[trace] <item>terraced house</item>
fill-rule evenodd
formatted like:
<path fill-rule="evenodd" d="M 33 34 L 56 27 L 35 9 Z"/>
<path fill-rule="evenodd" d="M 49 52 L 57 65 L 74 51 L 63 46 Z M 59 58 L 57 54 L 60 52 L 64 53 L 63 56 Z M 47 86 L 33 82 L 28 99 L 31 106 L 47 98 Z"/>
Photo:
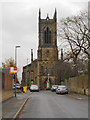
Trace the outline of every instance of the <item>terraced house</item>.
<path fill-rule="evenodd" d="M 41 19 L 41 12 L 39 8 L 39 26 L 38 24 L 39 30 L 39 43 L 37 53 L 37 57 L 38 55 L 37 59 L 33 60 L 33 50 L 31 50 L 31 64 L 28 65 L 23 67 L 22 80 L 22 85 L 25 85 L 30 86 L 32 84 L 36 84 L 42 89 L 48 88 L 53 84 L 55 84 L 56 80 L 55 69 L 56 69 L 55 65 L 56 67 L 56 62 L 58 61 L 58 57 L 57 40 L 57 15 L 56 8 L 54 14 L 53 19 L 50 19 L 47 13 L 47 17 L 45 19 Z"/>

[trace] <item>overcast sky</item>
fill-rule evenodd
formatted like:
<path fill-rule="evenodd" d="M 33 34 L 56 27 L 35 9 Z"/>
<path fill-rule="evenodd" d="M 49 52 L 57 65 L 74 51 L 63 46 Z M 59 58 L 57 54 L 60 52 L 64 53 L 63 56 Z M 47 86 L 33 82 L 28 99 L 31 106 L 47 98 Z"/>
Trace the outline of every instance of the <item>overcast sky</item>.
<path fill-rule="evenodd" d="M 53 17 L 55 9 L 56 7 L 57 11 L 57 15 L 58 21 L 64 17 L 64 18 L 69 16 L 77 14 L 81 11 L 83 10 L 87 10 L 88 6 L 88 1 L 90 0 L 0 0 L 0 40 L 0 56 L 3 56 L 1 57 L 0 58 L 0 64 L 1 62 L 1 58 L 4 63 L 5 59 L 6 58 L 10 58 L 10 57 L 14 58 L 15 48 L 16 45 L 20 45 L 22 47 L 18 49 L 18 52 L 17 57 L 18 55 L 17 63 L 19 71 L 18 74 L 19 80 L 21 80 L 22 74 L 22 67 L 31 62 L 30 51 L 30 49 L 34 49 L 34 59 L 38 58 L 37 57 L 38 41 L 38 11 L 40 7 L 41 9 L 41 14 L 42 18 L 46 18 L 47 13 L 49 14 L 50 18 L 54 18 Z"/>

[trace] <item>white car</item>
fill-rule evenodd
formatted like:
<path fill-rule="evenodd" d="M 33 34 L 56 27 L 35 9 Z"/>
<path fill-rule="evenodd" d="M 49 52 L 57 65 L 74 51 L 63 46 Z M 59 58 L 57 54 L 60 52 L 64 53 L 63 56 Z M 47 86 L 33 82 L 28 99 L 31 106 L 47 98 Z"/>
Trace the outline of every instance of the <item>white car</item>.
<path fill-rule="evenodd" d="M 56 94 L 68 94 L 68 88 L 64 85 L 59 85 L 56 90 Z"/>
<path fill-rule="evenodd" d="M 56 90 L 58 86 L 59 85 L 52 85 L 51 91 L 54 92 L 52 91 L 56 91 Z"/>
<path fill-rule="evenodd" d="M 33 92 L 35 91 L 39 92 L 39 89 L 37 85 L 31 85 L 30 87 L 30 91 Z"/>
<path fill-rule="evenodd" d="M 16 84 L 16 89 L 20 89 L 21 88 L 19 84 Z M 15 89 L 15 83 L 13 86 L 13 89 Z"/>

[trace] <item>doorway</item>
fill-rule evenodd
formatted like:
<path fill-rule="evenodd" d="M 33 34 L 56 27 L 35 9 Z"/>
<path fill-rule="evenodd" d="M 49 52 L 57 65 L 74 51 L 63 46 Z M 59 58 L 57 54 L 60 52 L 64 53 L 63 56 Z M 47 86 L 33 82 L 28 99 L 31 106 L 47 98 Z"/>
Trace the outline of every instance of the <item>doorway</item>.
<path fill-rule="evenodd" d="M 50 89 L 51 85 L 51 81 L 50 77 L 48 82 L 48 78 L 46 78 L 44 84 L 44 88 L 46 89 Z"/>

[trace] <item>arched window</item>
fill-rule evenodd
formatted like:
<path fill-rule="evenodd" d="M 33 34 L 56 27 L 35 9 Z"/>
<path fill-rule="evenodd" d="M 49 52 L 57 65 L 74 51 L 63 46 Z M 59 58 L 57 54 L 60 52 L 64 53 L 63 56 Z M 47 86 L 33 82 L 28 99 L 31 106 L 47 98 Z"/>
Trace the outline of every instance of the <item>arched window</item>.
<path fill-rule="evenodd" d="M 47 57 L 49 57 L 49 50 L 47 50 Z"/>
<path fill-rule="evenodd" d="M 53 66 L 53 65 L 51 65 L 51 75 L 53 75 L 53 69 L 54 71 Z"/>
<path fill-rule="evenodd" d="M 42 65 L 40 69 L 41 75 L 43 75 L 44 71 L 44 67 Z"/>
<path fill-rule="evenodd" d="M 51 43 L 51 32 L 48 27 L 47 27 L 46 31 L 44 33 L 45 43 Z"/>
<path fill-rule="evenodd" d="M 29 86 L 30 74 L 29 69 L 27 72 L 27 81 L 26 82 L 27 86 Z"/>

